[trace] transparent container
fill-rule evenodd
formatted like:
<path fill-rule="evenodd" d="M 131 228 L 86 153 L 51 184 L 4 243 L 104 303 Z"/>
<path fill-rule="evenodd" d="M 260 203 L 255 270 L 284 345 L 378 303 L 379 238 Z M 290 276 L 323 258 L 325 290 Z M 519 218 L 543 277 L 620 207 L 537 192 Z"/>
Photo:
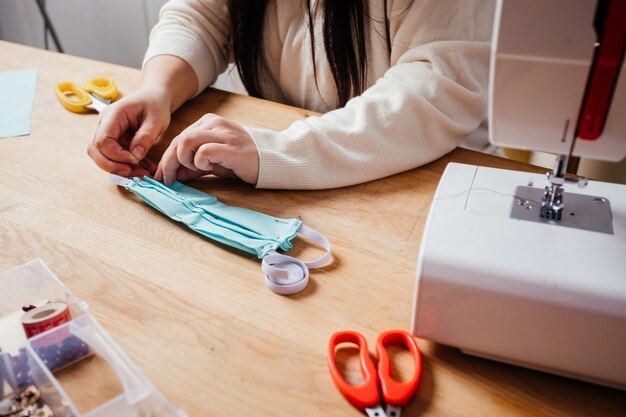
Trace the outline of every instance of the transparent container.
<path fill-rule="evenodd" d="M 140 417 L 182 417 L 186 414 L 169 403 L 109 336 L 89 312 L 86 303 L 74 297 L 64 284 L 50 271 L 43 261 L 35 260 L 0 274 L 0 401 L 11 398 L 33 385 L 41 393 L 41 404 L 47 405 L 55 417 L 135 416 Z M 28 339 L 21 323 L 24 305 L 42 306 L 49 302 L 63 302 L 69 307 L 71 320 Z"/>

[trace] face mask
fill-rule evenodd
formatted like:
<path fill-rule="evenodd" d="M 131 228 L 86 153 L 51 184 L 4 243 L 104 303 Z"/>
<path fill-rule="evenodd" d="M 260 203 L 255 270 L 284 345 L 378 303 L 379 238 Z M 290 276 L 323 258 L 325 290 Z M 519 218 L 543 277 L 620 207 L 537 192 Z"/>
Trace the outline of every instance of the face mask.
<path fill-rule="evenodd" d="M 154 208 L 176 221 L 183 223 L 196 232 L 208 238 L 255 255 L 263 259 L 262 266 L 266 279 L 266 287 L 279 294 L 292 294 L 300 291 L 306 287 L 309 277 L 308 268 L 322 267 L 330 258 L 330 244 L 327 239 L 317 232 L 306 226 L 298 219 L 282 219 L 244 208 L 225 205 L 215 197 L 177 182 L 168 187 L 150 178 L 127 178 L 111 175 L 111 181 L 129 190 Z M 287 251 L 292 248 L 291 240 L 299 233 L 325 248 L 326 252 L 320 259 L 306 263 L 289 256 L 278 254 L 277 249 Z"/>

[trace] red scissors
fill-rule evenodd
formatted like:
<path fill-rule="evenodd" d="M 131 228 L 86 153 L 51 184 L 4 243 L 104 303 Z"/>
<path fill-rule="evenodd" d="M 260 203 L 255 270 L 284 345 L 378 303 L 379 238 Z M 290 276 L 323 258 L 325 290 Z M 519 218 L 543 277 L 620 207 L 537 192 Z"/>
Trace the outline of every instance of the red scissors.
<path fill-rule="evenodd" d="M 379 359 L 377 373 L 370 355 L 366 339 L 360 333 L 352 331 L 342 331 L 333 334 L 329 342 L 328 351 L 328 364 L 333 381 L 344 397 L 356 408 L 367 413 L 368 417 L 400 417 L 402 407 L 406 405 L 418 389 L 421 381 L 422 371 L 421 353 L 415 340 L 411 334 L 403 330 L 389 330 L 380 334 L 377 340 L 376 349 Z M 342 343 L 353 343 L 359 347 L 360 368 L 364 381 L 362 385 L 351 385 L 346 382 L 337 367 L 335 360 L 335 347 Z M 414 362 L 414 370 L 412 378 L 406 382 L 400 382 L 393 379 L 391 373 L 391 362 L 386 345 L 404 345 L 410 353 Z M 379 389 L 379 381 L 386 407 L 383 412 Z"/>

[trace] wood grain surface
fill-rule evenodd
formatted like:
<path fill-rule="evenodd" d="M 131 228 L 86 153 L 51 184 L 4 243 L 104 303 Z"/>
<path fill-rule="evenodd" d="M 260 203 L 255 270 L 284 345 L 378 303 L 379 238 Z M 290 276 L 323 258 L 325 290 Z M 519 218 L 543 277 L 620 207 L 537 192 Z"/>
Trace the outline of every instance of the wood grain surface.
<path fill-rule="evenodd" d="M 95 128 L 98 115 L 74 115 L 60 106 L 53 95 L 54 84 L 63 81 L 83 82 L 94 76 L 111 77 L 125 95 L 140 87 L 140 70 L 0 42 L 0 70 L 35 68 L 39 69 L 30 136 L 0 139 L 0 271 L 37 258 L 43 259 L 75 295 L 89 303 L 92 314 L 171 402 L 193 416 L 360 416 L 340 395 L 330 380 L 325 357 L 326 345 L 332 332 L 349 329 L 363 332 L 372 347 L 379 331 L 409 327 L 415 267 L 423 227 L 436 185 L 447 163 L 453 161 L 514 169 L 537 170 L 529 166 L 461 149 L 419 169 L 354 187 L 316 192 L 258 190 L 238 182 L 208 177 L 191 182 L 192 186 L 215 195 L 226 204 L 243 206 L 280 217 L 299 217 L 330 239 L 335 259 L 329 266 L 314 271 L 308 288 L 297 296 L 279 296 L 265 289 L 259 260 L 204 239 L 162 216 L 127 192 L 114 186 L 86 155 L 86 146 Z M 456 349 L 419 340 L 424 356 L 424 378 L 418 395 L 404 411 L 405 416 L 626 416 L 626 397 L 623 392 L 460 354 Z M 175 113 L 171 127 L 151 157 L 158 160 L 158 153 L 180 130 L 209 111 L 235 120 L 245 125 L 280 129 L 311 112 L 275 103 L 209 89 Z M 319 250 L 298 239 L 292 254 L 310 260 Z M 99 390 L 73 384 L 89 405 Z M 410 368 L 402 355 L 395 355 L 402 374 Z M 74 378 L 68 370 L 63 378 Z"/>

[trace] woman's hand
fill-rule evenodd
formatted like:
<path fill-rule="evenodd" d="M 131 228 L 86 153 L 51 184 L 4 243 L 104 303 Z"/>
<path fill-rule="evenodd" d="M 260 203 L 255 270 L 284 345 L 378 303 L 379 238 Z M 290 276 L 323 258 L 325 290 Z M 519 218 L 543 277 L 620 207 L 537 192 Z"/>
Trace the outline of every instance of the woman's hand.
<path fill-rule="evenodd" d="M 111 104 L 101 113 L 98 125 L 87 149 L 88 154 L 100 168 L 108 172 L 127 177 L 132 176 L 142 177 L 146 175 L 151 175 L 157 167 L 151 162 L 144 160 L 145 156 L 161 134 L 166 130 L 170 122 L 170 101 L 163 89 L 151 87 L 145 87 Z"/>
<path fill-rule="evenodd" d="M 164 181 L 168 186 L 177 180 L 184 181 L 211 173 L 219 176 L 240 179 L 251 184 L 256 184 L 259 170 L 259 159 L 257 147 L 249 133 L 239 124 L 214 114 L 206 114 L 176 137 L 165 152 L 159 164 L 155 177 L 159 181 Z"/>
<path fill-rule="evenodd" d="M 142 176 L 151 174 L 149 170 L 154 171 L 157 166 L 143 158 L 169 125 L 172 113 L 198 90 L 198 80 L 191 66 L 180 58 L 169 55 L 160 55 L 152 58 L 144 65 L 142 85 L 141 89 L 108 106 L 101 114 L 98 126 L 88 148 L 88 154 L 102 170 L 124 176 Z"/>

